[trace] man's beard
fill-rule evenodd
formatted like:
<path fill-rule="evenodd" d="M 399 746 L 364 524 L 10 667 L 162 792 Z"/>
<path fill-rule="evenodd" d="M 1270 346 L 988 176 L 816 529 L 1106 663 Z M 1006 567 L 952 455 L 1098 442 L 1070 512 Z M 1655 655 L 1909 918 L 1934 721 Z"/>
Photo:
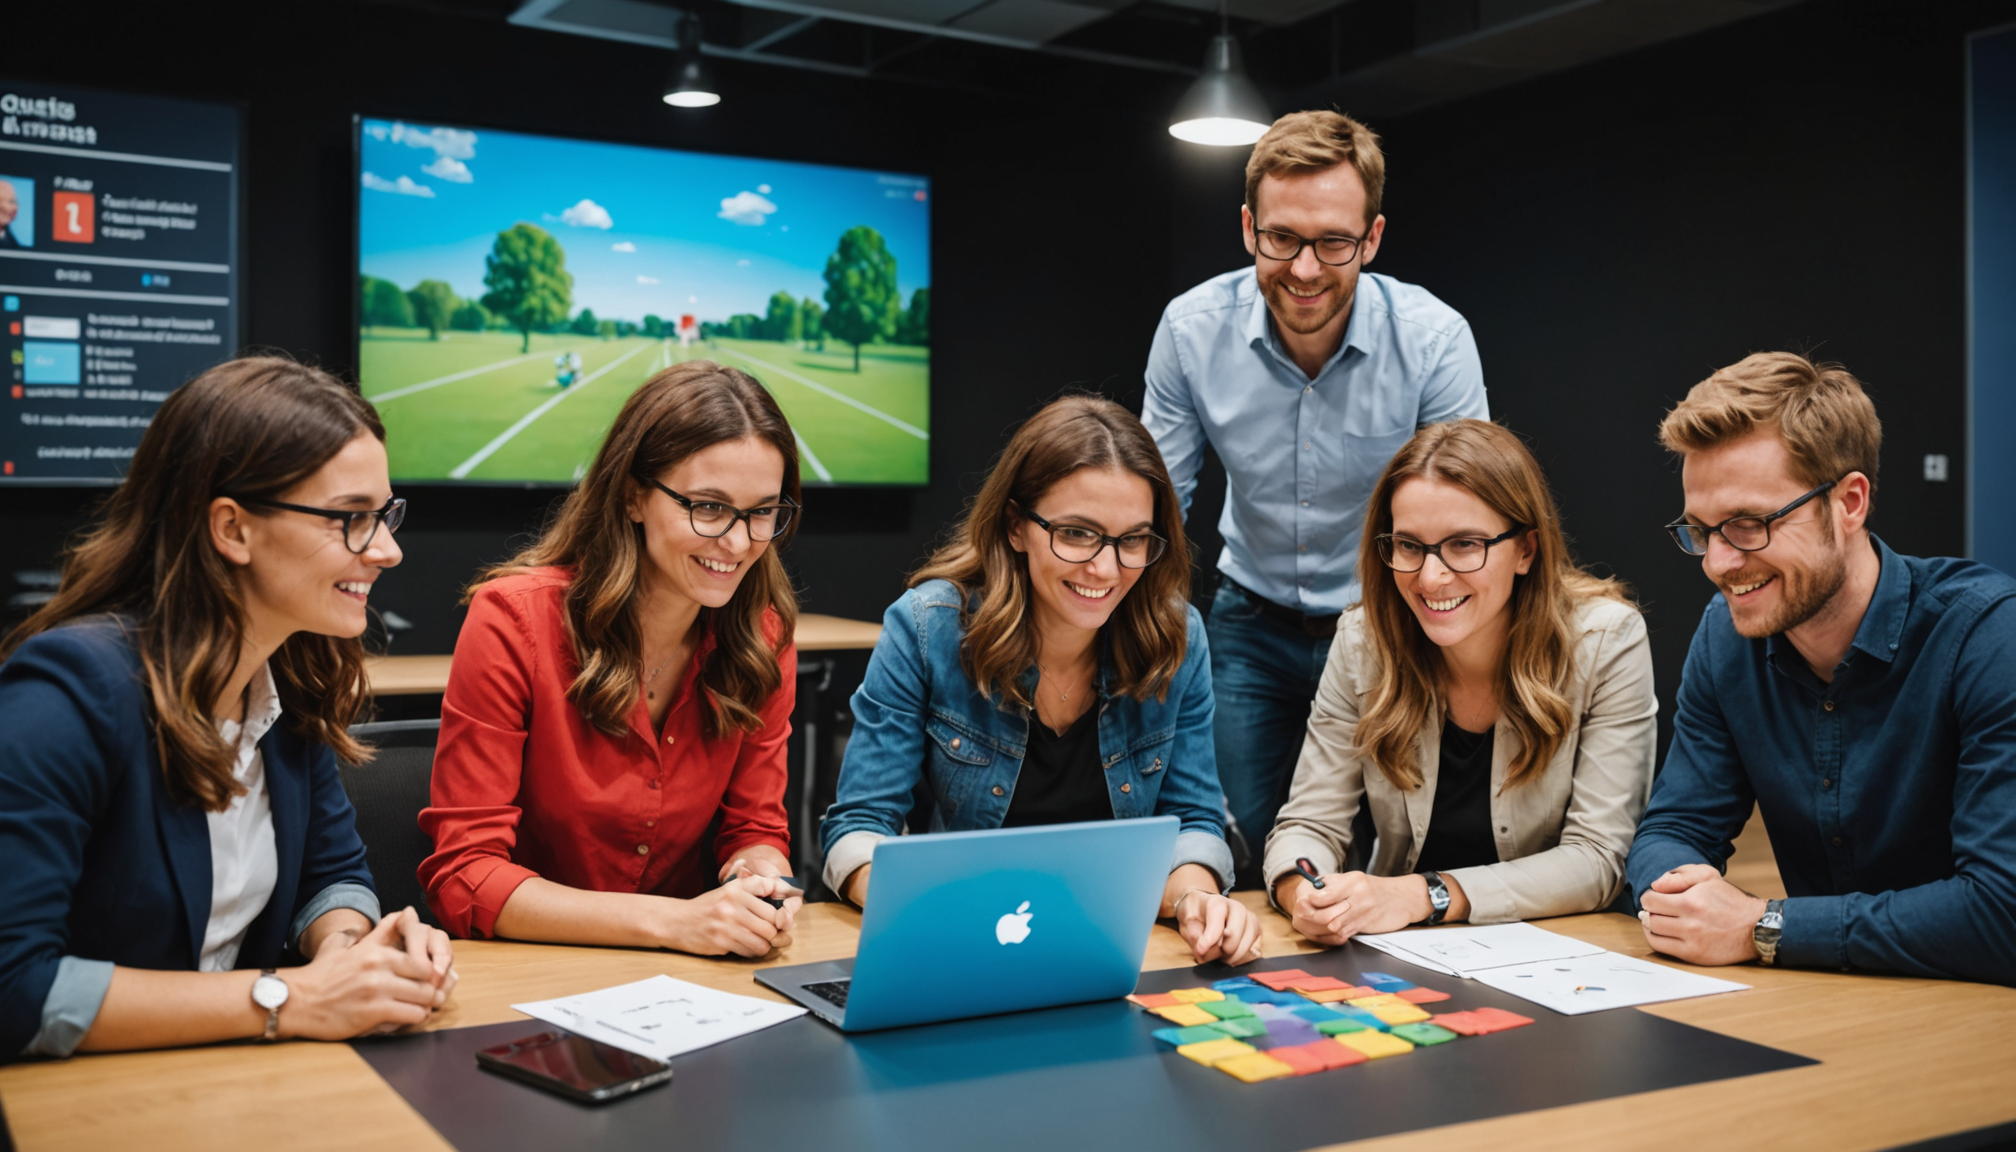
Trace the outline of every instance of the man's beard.
<path fill-rule="evenodd" d="M 1778 570 L 1777 578 L 1781 584 L 1780 605 L 1758 624 L 1748 626 L 1736 623 L 1738 634 L 1749 638 L 1760 638 L 1780 634 L 1804 624 L 1820 613 L 1844 586 L 1846 574 L 1845 554 L 1841 549 L 1831 548 L 1818 566 L 1808 569 Z M 1725 581 L 1724 588 L 1728 584 L 1746 581 Z"/>
<path fill-rule="evenodd" d="M 1284 275 L 1264 281 L 1262 286 L 1277 324 L 1299 335 L 1308 335 L 1320 331 L 1334 321 L 1336 317 L 1350 305 L 1355 294 L 1356 275 L 1326 280 L 1325 285 L 1332 294 L 1328 307 L 1315 317 L 1302 317 L 1304 310 L 1298 306 L 1283 285 Z M 1290 318 L 1295 318 L 1298 322 L 1290 323 Z"/>

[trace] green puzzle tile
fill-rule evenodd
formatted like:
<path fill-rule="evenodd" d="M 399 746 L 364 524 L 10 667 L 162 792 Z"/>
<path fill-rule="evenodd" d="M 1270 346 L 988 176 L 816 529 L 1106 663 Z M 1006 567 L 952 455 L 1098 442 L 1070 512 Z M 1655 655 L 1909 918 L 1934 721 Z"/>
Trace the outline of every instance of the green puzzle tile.
<path fill-rule="evenodd" d="M 1252 1017 L 1221 1020 L 1212 1025 L 1199 1027 L 1198 1031 L 1215 1030 L 1221 1034 L 1244 1040 L 1267 1035 L 1268 1031 L 1265 1022 Z"/>
<path fill-rule="evenodd" d="M 1370 1026 L 1360 1021 L 1348 1018 L 1340 1018 L 1332 1020 L 1319 1021 L 1315 1025 L 1316 1031 L 1326 1036 L 1335 1036 L 1370 1030 Z"/>
<path fill-rule="evenodd" d="M 1204 1042 L 1224 1038 L 1227 1034 L 1214 1025 L 1198 1025 L 1189 1027 L 1156 1029 L 1152 1034 L 1157 1040 L 1174 1047 Z"/>
<path fill-rule="evenodd" d="M 1249 1017 L 1256 1015 L 1247 1003 L 1236 1000 L 1228 999 L 1214 1002 L 1199 1003 L 1195 1006 L 1222 1020 Z"/>
<path fill-rule="evenodd" d="M 1412 1023 L 1396 1025 L 1391 1029 L 1392 1034 L 1420 1046 L 1436 1045 L 1456 1039 L 1457 1033 L 1432 1023 Z"/>

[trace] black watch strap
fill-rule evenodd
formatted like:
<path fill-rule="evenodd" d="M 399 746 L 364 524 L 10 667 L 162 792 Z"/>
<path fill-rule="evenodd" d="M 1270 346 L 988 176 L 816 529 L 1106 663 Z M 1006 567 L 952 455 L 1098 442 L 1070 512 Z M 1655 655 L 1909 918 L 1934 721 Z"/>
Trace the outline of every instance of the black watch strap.
<path fill-rule="evenodd" d="M 1431 911 L 1428 917 L 1417 923 L 1428 926 L 1435 926 L 1443 923 L 1447 915 L 1451 900 L 1447 886 L 1437 871 L 1424 869 L 1420 874 L 1426 882 L 1431 905 Z"/>

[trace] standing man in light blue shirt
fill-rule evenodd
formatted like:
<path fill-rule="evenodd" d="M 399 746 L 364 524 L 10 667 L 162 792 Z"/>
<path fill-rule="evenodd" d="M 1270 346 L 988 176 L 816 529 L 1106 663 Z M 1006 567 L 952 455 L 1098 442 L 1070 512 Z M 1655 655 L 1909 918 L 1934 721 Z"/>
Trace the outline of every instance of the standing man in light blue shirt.
<path fill-rule="evenodd" d="M 1216 698 L 1215 740 L 1220 776 L 1232 817 L 1247 846 L 1257 852 L 1287 794 L 1314 695 L 1340 612 L 1359 598 L 1356 564 L 1366 502 L 1388 459 L 1421 425 L 1467 417 L 1489 419 L 1479 356 L 1463 316 L 1424 289 L 1362 270 L 1378 253 L 1386 220 L 1379 212 L 1385 169 L 1377 135 L 1335 111 L 1307 111 L 1281 117 L 1255 146 L 1248 165 L 1241 227 L 1256 265 L 1210 279 L 1170 302 L 1158 327 L 1149 357 L 1143 420 L 1159 446 L 1187 513 L 1207 440 L 1228 475 L 1219 585 L 1207 623 Z"/>

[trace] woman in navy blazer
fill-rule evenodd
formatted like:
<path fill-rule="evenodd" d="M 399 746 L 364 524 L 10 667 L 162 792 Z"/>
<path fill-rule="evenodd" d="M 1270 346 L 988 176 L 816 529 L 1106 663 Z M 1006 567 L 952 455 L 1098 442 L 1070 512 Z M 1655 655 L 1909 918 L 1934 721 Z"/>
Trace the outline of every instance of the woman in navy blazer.
<path fill-rule="evenodd" d="M 245 359 L 219 366 L 178 390 L 161 406 L 100 523 L 70 550 L 58 594 L 0 645 L 0 861 L 11 891 L 0 907 L 0 1058 L 178 1045 L 247 1037 L 343 1038 L 422 1022 L 454 986 L 447 936 L 421 924 L 410 909 L 382 918 L 335 758 L 367 756 L 345 731 L 365 697 L 360 636 L 370 583 L 401 558 L 392 536 L 404 509 L 390 494 L 382 425 L 357 394 L 326 374 L 280 359 Z M 309 962 L 280 969 L 290 951 Z"/>

